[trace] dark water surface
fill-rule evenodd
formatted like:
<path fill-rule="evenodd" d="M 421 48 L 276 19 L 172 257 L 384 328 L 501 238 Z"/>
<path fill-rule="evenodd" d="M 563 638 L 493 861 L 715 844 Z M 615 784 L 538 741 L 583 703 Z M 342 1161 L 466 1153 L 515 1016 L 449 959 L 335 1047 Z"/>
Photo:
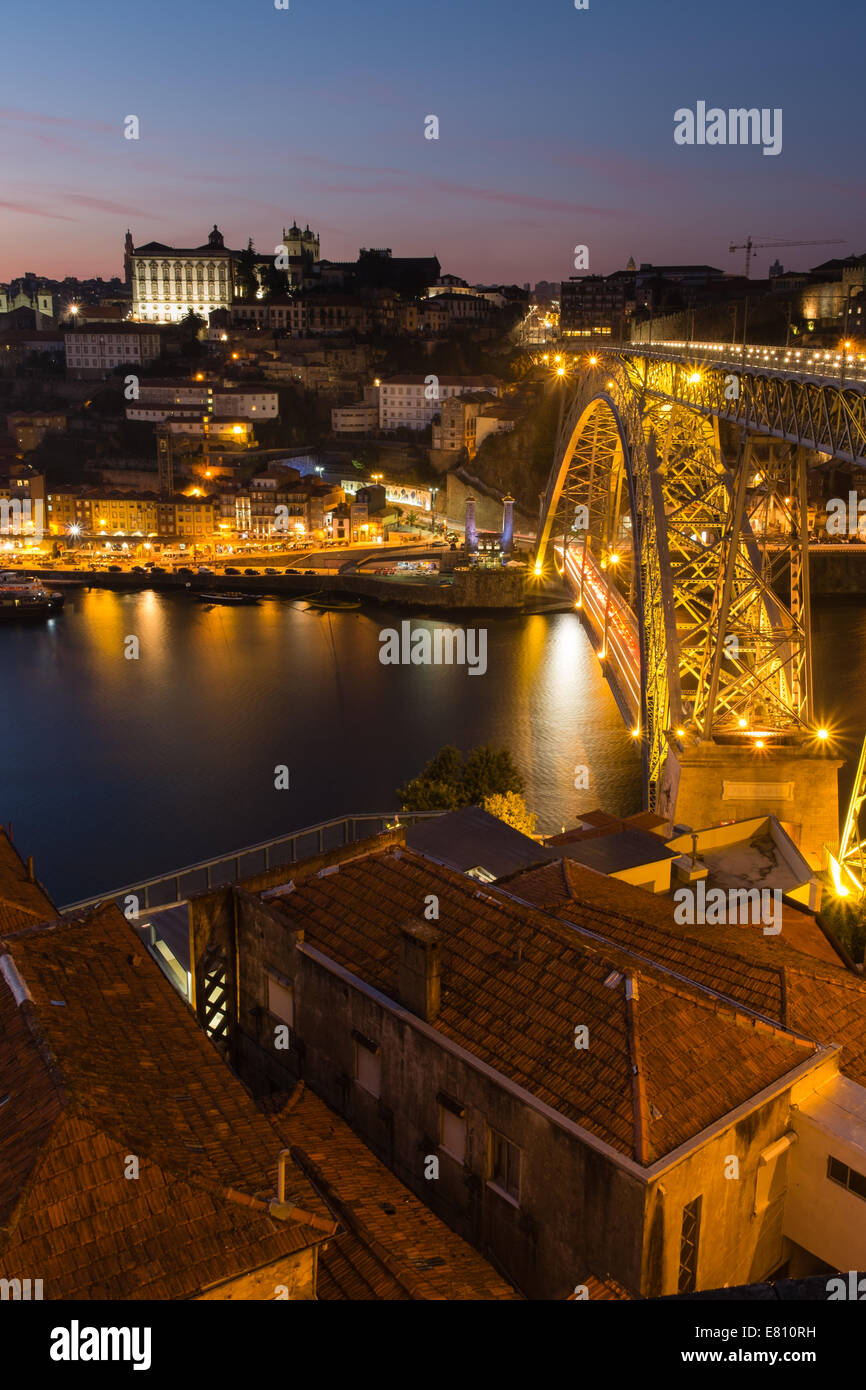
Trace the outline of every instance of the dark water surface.
<path fill-rule="evenodd" d="M 486 741 L 509 746 L 525 777 L 527 802 L 539 815 L 539 829 L 553 832 L 593 805 L 624 814 L 640 807 L 639 760 L 576 615 L 469 619 L 488 632 L 487 674 L 470 676 L 465 668 L 381 665 L 379 631 L 399 625 L 404 613 L 383 607 L 329 614 L 277 599 L 249 608 L 204 607 L 187 595 L 125 594 L 95 589 L 70 594 L 64 614 L 41 627 L 0 627 L 0 702 L 5 749 L 0 770 L 0 821 L 11 822 L 20 852 L 35 855 L 37 874 L 60 905 L 343 814 L 397 809 L 396 790 L 448 741 L 466 749 Z M 274 789 L 275 766 L 289 767 L 290 789 Z M 140 659 L 124 659 L 126 637 L 139 638 Z M 575 790 L 575 767 L 588 767 L 589 790 Z"/>
<path fill-rule="evenodd" d="M 640 807 L 639 760 L 576 615 L 469 619 L 488 632 L 487 673 L 471 677 L 464 667 L 384 666 L 378 661 L 380 630 L 399 626 L 403 613 L 382 607 L 328 614 L 277 599 L 249 608 L 202 607 L 189 596 L 91 590 L 71 595 L 64 615 L 42 627 L 0 629 L 0 697 L 5 748 L 0 771 L 0 820 L 12 822 L 20 851 L 34 854 L 41 881 L 61 904 L 343 814 L 396 809 L 396 789 L 447 741 L 466 749 L 484 741 L 510 747 L 526 779 L 528 805 L 538 813 L 540 830 L 552 832 L 594 805 L 622 815 Z M 816 705 L 820 716 L 845 736 L 839 753 L 855 760 L 866 725 L 866 602 L 821 602 L 814 611 Z M 290 789 L 274 789 L 275 766 L 289 767 Z M 124 659 L 125 638 L 140 639 L 140 660 Z M 577 766 L 588 768 L 589 790 L 574 790 Z M 849 764 L 841 781 L 846 795 L 854 770 Z"/>

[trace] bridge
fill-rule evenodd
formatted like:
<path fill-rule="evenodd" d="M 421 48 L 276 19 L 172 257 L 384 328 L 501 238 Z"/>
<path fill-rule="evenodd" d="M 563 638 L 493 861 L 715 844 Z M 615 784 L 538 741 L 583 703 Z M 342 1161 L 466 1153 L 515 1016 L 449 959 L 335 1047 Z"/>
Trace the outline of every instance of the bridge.
<path fill-rule="evenodd" d="M 608 344 L 574 358 L 575 373 L 562 377 L 563 399 L 553 465 L 542 505 L 535 573 L 554 566 L 577 598 L 622 711 L 641 750 L 646 805 L 671 820 L 698 825 L 773 813 L 787 826 L 812 864 L 821 863 L 825 844 L 838 844 L 837 761 L 828 756 L 830 739 L 813 709 L 806 470 L 810 453 L 866 464 L 866 382 L 806 371 L 801 360 L 786 368 L 776 349 L 735 351 L 723 346 Z M 785 519 L 788 543 L 773 550 L 758 543 L 760 511 Z"/>

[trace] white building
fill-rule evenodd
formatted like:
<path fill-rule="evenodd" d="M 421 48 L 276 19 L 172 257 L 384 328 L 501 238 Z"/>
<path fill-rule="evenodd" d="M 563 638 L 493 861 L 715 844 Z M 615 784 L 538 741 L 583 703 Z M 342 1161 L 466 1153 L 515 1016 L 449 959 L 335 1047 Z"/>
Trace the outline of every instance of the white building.
<path fill-rule="evenodd" d="M 444 399 L 470 392 L 484 392 L 492 396 L 499 396 L 499 384 L 493 376 L 460 377 L 446 376 L 438 377 L 432 374 L 425 376 L 397 376 L 381 382 L 379 393 L 379 427 L 387 432 L 401 428 L 421 430 L 432 423 L 434 416 L 440 413 Z"/>
<path fill-rule="evenodd" d="M 65 331 L 64 336 L 67 375 L 73 379 L 105 379 L 114 368 L 123 365 L 144 366 L 158 358 L 161 350 L 160 334 L 141 325 L 118 324 L 113 326 L 102 325 L 98 328 Z"/>
<path fill-rule="evenodd" d="M 225 247 L 222 235 L 215 224 L 206 244 L 192 249 L 173 248 L 154 241 L 134 249 L 129 253 L 132 281 L 133 318 L 145 322 L 178 323 L 192 312 L 206 318 L 216 309 L 229 308 L 236 291 L 236 264 L 239 254 Z"/>

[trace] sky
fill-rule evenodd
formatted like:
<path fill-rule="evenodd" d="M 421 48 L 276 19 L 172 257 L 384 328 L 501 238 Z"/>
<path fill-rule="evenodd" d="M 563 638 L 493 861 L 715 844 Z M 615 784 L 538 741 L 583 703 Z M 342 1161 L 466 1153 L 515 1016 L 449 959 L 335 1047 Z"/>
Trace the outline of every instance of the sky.
<path fill-rule="evenodd" d="M 294 219 L 320 233 L 322 257 L 353 260 L 361 246 L 391 246 L 395 255 L 438 255 L 443 271 L 487 283 L 557 280 L 574 273 L 575 246 L 587 246 L 589 272 L 608 274 L 627 262 L 704 262 L 741 274 L 744 254 L 728 252 L 731 240 L 839 239 L 843 244 L 755 252 L 752 275 L 764 275 L 777 254 L 787 268 L 802 269 L 834 256 L 866 252 L 863 55 L 866 7 L 843 0 L 728 0 L 723 4 L 700 0 L 590 0 L 583 11 L 567 0 L 296 0 L 280 11 L 272 0 L 150 0 L 133 6 L 113 0 L 41 0 L 40 6 L 8 6 L 4 20 L 4 80 L 0 97 L 0 282 L 30 271 L 52 277 L 122 274 L 123 235 L 129 226 L 136 244 L 200 245 L 216 222 L 231 246 L 271 251 Z M 701 102 L 718 107 L 782 108 L 782 150 L 774 157 L 751 145 L 676 145 L 674 112 Z M 124 139 L 125 118 L 138 117 L 139 139 Z M 439 139 L 424 138 L 429 116 L 438 117 Z"/>

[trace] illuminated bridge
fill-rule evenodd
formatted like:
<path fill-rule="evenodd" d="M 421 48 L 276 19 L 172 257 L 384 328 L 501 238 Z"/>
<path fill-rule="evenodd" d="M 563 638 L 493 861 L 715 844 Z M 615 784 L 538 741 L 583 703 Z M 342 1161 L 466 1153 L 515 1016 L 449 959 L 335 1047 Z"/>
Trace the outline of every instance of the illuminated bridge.
<path fill-rule="evenodd" d="M 813 707 L 809 597 L 806 467 L 811 453 L 866 464 L 866 382 L 809 369 L 753 360 L 759 349 L 648 347 L 610 344 L 565 366 L 561 422 L 541 518 L 536 570 L 555 567 L 576 595 L 624 715 L 641 746 L 647 806 L 670 818 L 696 825 L 772 813 L 789 827 L 806 855 L 817 864 L 824 843 L 839 843 L 836 767 Z M 770 550 L 757 542 L 771 512 L 784 520 L 788 543 Z M 733 442 L 723 456 L 719 429 Z"/>

